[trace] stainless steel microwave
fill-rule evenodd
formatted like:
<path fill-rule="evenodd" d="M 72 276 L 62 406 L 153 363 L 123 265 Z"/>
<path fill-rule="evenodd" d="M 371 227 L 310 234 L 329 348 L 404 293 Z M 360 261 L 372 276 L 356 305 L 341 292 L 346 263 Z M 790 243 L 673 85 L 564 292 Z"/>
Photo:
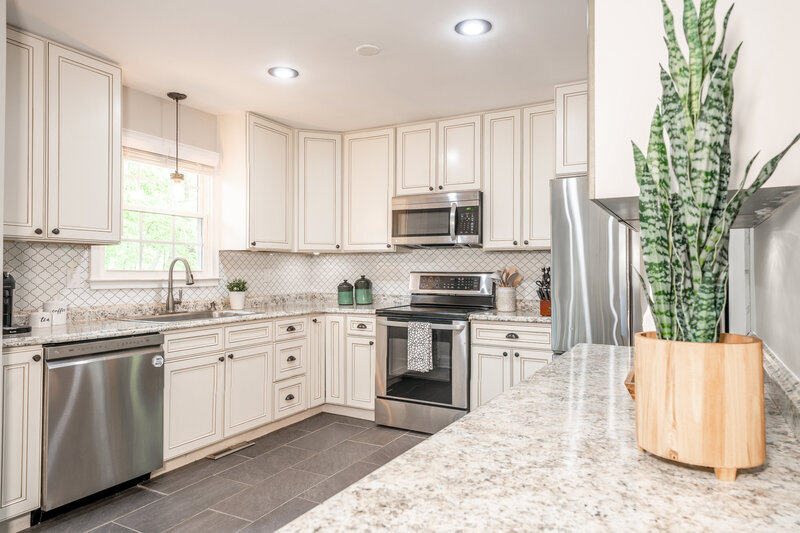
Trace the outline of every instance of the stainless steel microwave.
<path fill-rule="evenodd" d="M 460 192 L 414 195 L 395 197 L 392 201 L 392 242 L 396 245 L 410 247 L 482 247 L 482 193 L 478 191 Z"/>

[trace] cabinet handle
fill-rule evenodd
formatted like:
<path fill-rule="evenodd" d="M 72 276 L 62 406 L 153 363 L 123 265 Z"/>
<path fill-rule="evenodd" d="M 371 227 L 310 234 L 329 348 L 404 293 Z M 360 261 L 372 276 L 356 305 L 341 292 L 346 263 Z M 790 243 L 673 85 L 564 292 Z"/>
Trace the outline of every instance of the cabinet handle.
<path fill-rule="evenodd" d="M 35 234 L 40 235 L 44 232 L 43 231 L 41 228 L 36 228 L 34 231 Z"/>
<path fill-rule="evenodd" d="M 359 323 L 357 326 L 358 329 L 367 329 L 367 325 L 363 323 Z"/>
<path fill-rule="evenodd" d="M 506 357 L 508 356 L 508 352 L 503 352 L 503 356 Z"/>
<path fill-rule="evenodd" d="M 432 187 L 431 185 L 429 188 L 430 191 L 433 191 L 434 189 L 433 185 Z"/>
<path fill-rule="evenodd" d="M 256 246 L 256 241 L 252 241 L 251 244 L 251 246 Z"/>
<path fill-rule="evenodd" d="M 287 327 L 286 331 L 289 332 L 294 332 L 296 330 L 295 326 L 291 326 L 291 325 Z"/>
<path fill-rule="evenodd" d="M 374 345 L 374 341 L 369 341 L 369 345 L 371 346 Z"/>
<path fill-rule="evenodd" d="M 286 401 L 290 401 L 295 399 L 295 396 L 292 394 L 288 394 L 285 399 Z"/>
<path fill-rule="evenodd" d="M 38 354 L 37 354 L 32 357 L 33 361 L 38 362 L 41 360 L 41 356 Z"/>
<path fill-rule="evenodd" d="M 514 356 L 518 358 L 520 356 L 519 352 L 516 352 L 515 351 Z"/>
<path fill-rule="evenodd" d="M 387 243 L 386 247 L 389 248 L 391 248 L 391 244 Z"/>
<path fill-rule="evenodd" d="M 336 249 L 339 249 L 340 247 L 339 243 L 338 245 L 337 243 L 335 246 Z"/>
<path fill-rule="evenodd" d="M 296 360 L 296 357 L 292 355 L 291 355 L 287 357 L 287 362 L 292 362 Z"/>
<path fill-rule="evenodd" d="M 231 359 L 235 358 L 234 357 L 234 354 L 232 353 L 230 354 L 228 354 L 228 358 Z"/>
<path fill-rule="evenodd" d="M 513 245 L 516 245 L 514 246 L 518 245 L 518 241 L 514 240 L 513 243 Z"/>
<path fill-rule="evenodd" d="M 60 232 L 61 231 L 57 228 L 54 228 L 52 231 L 53 234 L 58 235 Z"/>
<path fill-rule="evenodd" d="M 313 323 L 317 323 L 319 321 L 317 320 L 319 319 L 316 318 L 312 319 L 312 321 Z"/>
<path fill-rule="evenodd" d="M 507 339 L 519 339 L 519 338 L 518 334 L 511 332 L 513 333 L 508 333 L 506 336 Z"/>
<path fill-rule="evenodd" d="M 225 358 L 222 356 L 221 356 L 217 359 L 221 362 L 224 362 Z"/>
<path fill-rule="evenodd" d="M 442 190 L 443 188 L 442 184 L 441 186 L 440 184 L 438 187 L 439 190 Z"/>
<path fill-rule="evenodd" d="M 529 243 L 529 241 L 528 240 L 524 240 L 524 245 L 528 245 Z"/>

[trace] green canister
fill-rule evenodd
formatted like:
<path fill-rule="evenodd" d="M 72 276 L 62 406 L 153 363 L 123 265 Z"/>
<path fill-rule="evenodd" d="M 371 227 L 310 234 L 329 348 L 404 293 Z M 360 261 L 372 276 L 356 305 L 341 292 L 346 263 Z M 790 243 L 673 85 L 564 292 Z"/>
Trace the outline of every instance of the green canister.
<path fill-rule="evenodd" d="M 338 305 L 354 305 L 353 292 L 353 285 L 346 280 L 337 286 L 338 298 Z"/>
<path fill-rule="evenodd" d="M 372 304 L 372 282 L 363 275 L 362 274 L 360 279 L 356 280 L 355 285 L 355 303 L 359 305 L 365 305 Z"/>

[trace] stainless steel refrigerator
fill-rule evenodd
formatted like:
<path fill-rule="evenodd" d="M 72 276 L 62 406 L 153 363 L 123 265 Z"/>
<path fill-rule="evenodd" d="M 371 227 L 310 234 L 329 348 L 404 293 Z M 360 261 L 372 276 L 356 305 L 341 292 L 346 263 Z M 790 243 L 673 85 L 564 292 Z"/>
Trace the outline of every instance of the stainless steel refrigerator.
<path fill-rule="evenodd" d="M 578 343 L 633 345 L 633 332 L 641 331 L 642 310 L 639 279 L 633 265 L 640 265 L 640 250 L 638 234 L 628 226 L 619 222 L 602 208 L 588 199 L 587 177 L 559 178 L 551 181 L 552 283 L 552 343 L 554 351 L 560 353 L 568 350 Z"/>

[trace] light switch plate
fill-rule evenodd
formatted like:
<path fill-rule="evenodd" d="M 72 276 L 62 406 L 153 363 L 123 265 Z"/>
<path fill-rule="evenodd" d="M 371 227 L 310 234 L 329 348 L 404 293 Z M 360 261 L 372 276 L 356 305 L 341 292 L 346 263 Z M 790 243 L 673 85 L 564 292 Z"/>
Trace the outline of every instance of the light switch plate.
<path fill-rule="evenodd" d="M 80 284 L 81 280 L 77 268 L 73 267 L 66 268 L 66 288 L 75 289 L 80 288 Z"/>

